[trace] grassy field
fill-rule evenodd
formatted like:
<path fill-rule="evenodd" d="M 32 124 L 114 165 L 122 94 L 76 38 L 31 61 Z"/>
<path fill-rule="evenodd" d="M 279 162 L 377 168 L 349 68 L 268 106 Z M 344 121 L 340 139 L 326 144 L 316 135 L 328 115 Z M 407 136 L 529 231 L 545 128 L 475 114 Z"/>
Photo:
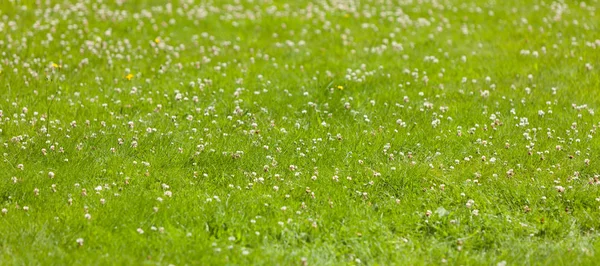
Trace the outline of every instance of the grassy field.
<path fill-rule="evenodd" d="M 600 258 L 600 138 L 597 134 L 600 122 L 594 111 L 600 106 L 600 1 L 547 0 L 343 0 L 299 1 L 249 0 L 226 1 L 90 0 L 0 0 L 0 265 L 360 265 L 594 265 Z"/>

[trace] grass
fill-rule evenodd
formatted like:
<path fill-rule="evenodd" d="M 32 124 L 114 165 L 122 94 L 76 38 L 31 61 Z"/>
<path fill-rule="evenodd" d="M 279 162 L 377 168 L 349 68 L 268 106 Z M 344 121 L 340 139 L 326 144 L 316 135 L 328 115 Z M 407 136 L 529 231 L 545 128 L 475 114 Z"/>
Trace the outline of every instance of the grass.
<path fill-rule="evenodd" d="M 600 210 L 598 118 L 594 111 L 600 104 L 600 25 L 598 1 L 372 1 L 48 1 L 6 0 L 0 1 L 0 187 L 0 265 L 81 265 L 172 265 L 331 265 L 348 264 L 385 265 L 594 265 L 598 259 Z"/>

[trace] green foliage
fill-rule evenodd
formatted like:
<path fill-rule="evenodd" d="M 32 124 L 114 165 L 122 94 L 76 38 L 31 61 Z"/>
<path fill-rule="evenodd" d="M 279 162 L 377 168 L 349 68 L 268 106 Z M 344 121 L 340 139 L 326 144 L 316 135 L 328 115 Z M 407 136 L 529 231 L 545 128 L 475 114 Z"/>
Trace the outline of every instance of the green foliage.
<path fill-rule="evenodd" d="M 0 0 L 0 207 L 0 264 L 78 265 L 83 264 L 232 265 L 329 265 L 352 264 L 383 265 L 495 265 L 596 264 L 600 215 L 598 126 L 595 110 L 600 103 L 600 22 L 598 1 L 509 1 L 455 0 L 273 1 L 267 0 L 197 1 L 38 1 Z"/>

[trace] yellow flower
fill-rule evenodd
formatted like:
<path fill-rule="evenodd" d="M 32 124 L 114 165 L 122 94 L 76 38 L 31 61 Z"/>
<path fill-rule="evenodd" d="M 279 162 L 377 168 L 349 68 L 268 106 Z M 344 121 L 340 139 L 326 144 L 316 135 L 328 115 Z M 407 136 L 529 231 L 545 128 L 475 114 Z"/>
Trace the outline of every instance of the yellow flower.
<path fill-rule="evenodd" d="M 162 41 L 158 38 L 156 38 L 155 37 L 154 42 L 158 44 L 159 43 Z"/>
<path fill-rule="evenodd" d="M 126 76 L 125 77 L 126 79 L 131 80 L 134 76 L 134 75 L 130 73 Z"/>
<path fill-rule="evenodd" d="M 60 66 L 58 64 L 54 63 L 53 62 L 51 66 L 54 68 L 58 68 Z"/>
<path fill-rule="evenodd" d="M 342 90 L 344 89 L 344 87 L 340 85 L 339 86 L 338 84 L 337 89 Z"/>

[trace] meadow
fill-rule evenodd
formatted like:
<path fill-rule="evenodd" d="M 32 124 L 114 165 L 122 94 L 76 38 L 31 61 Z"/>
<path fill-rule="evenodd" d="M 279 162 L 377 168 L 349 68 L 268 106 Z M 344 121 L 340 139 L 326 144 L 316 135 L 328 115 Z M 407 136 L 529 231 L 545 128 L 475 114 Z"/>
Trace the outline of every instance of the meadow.
<path fill-rule="evenodd" d="M 0 0 L 0 261 L 0 265 L 595 265 L 600 259 L 600 138 L 597 134 L 600 122 L 594 111 L 600 106 L 600 1 L 596 0 L 301 0 L 291 1 L 257 0 L 208 1 L 192 0 Z"/>

